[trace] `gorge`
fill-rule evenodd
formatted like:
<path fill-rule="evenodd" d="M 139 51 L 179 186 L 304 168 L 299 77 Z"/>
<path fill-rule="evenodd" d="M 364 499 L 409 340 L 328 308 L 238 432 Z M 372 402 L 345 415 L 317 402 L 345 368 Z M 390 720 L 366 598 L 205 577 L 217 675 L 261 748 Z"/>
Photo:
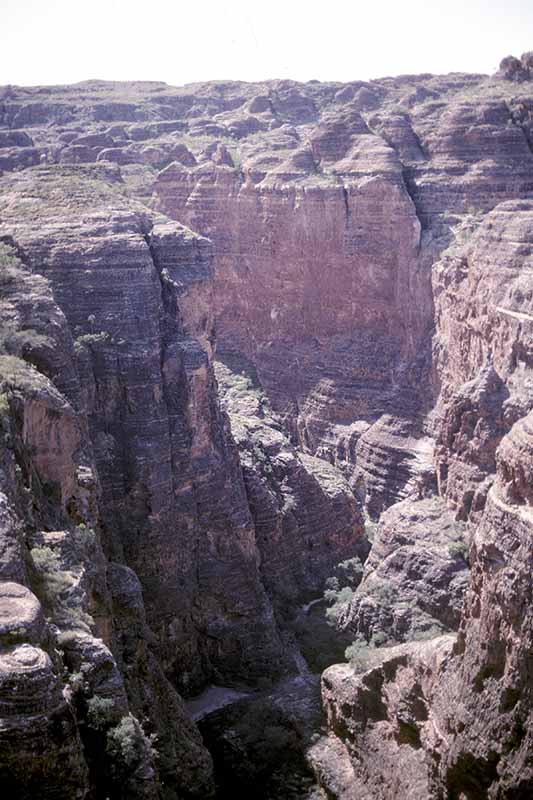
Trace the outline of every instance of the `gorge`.
<path fill-rule="evenodd" d="M 530 798 L 533 788 L 533 546 L 533 54 L 504 59 L 496 75 L 411 75 L 350 83 L 216 82 L 174 87 L 161 83 L 89 81 L 71 86 L 0 87 L 0 789 L 9 798 L 188 800 L 254 796 L 268 800 L 465 800 Z"/>

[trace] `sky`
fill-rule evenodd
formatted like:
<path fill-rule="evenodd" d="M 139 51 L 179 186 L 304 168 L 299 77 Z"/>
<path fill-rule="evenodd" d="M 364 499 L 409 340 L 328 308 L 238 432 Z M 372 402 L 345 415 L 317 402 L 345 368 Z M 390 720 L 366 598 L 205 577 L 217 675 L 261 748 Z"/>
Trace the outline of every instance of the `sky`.
<path fill-rule="evenodd" d="M 259 80 L 281 78 L 351 81 L 409 73 L 462 71 L 492 73 L 503 56 L 533 50 L 533 0 L 352 0 L 186 0 L 0 0 L 0 84 L 28 85 L 70 83 L 88 79 L 127 80 L 160 80 L 175 85 L 207 80 Z"/>

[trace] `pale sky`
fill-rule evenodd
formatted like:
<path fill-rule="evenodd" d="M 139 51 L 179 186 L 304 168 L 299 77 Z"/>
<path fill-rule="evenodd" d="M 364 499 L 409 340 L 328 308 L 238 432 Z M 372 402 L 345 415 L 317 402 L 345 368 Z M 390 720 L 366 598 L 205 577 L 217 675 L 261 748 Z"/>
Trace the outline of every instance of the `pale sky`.
<path fill-rule="evenodd" d="M 160 80 L 176 85 L 197 81 L 235 79 L 254 81 L 271 78 L 311 79 L 348 81 L 409 73 L 463 71 L 492 73 L 503 56 L 533 50 L 533 0 L 342 0 L 225 0 L 0 0 L 0 85 L 9 83 L 23 85 L 69 83 L 87 79 L 130 80 Z"/>

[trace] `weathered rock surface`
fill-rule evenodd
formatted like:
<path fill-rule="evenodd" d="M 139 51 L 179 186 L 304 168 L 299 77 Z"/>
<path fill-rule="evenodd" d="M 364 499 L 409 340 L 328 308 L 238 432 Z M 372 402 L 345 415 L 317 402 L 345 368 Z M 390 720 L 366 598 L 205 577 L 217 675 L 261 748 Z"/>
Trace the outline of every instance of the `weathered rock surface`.
<path fill-rule="evenodd" d="M 368 551 L 362 516 L 347 482 L 338 470 L 325 461 L 302 453 L 292 445 L 263 393 L 245 373 L 234 372 L 220 361 L 215 367 L 223 404 L 229 415 L 232 434 L 239 450 L 247 496 L 254 521 L 262 578 L 281 614 L 296 606 L 299 597 L 320 595 L 326 578 L 330 576 L 338 562 L 359 554 L 363 561 Z"/>
<path fill-rule="evenodd" d="M 38 781 L 59 798 L 91 791 L 111 796 L 155 797 L 163 782 L 179 797 L 208 797 L 213 788 L 208 755 L 175 690 L 192 694 L 208 683 L 253 682 L 294 668 L 279 629 L 286 606 L 313 598 L 336 563 L 365 550 L 356 498 L 380 524 L 361 585 L 340 617 L 346 629 L 373 645 L 351 665 L 330 667 L 322 682 L 330 735 L 313 745 L 309 759 L 329 797 L 522 798 L 531 795 L 531 519 L 533 156 L 532 58 L 505 58 L 497 75 L 404 76 L 365 83 L 214 83 L 175 88 L 159 83 L 112 84 L 93 80 L 73 87 L 7 88 L 0 91 L 0 231 L 25 264 L 1 261 L 0 562 L 6 629 L 6 675 L 27 658 L 40 667 L 24 671 L 30 710 L 39 705 L 40 740 L 32 738 L 24 709 L 10 716 L 6 786 L 15 768 L 30 792 Z M 61 788 L 49 768 L 54 759 L 66 765 L 72 784 Z M 121 736 L 134 743 L 135 761 L 125 765 L 117 756 Z M 457 541 L 464 525 L 471 573 L 462 611 L 467 567 Z M 222 409 L 213 368 L 215 338 L 221 363 Z M 414 638 L 459 626 L 458 637 Z M 65 723 L 64 737 L 54 739 L 54 708 Z M 245 370 L 254 377 L 236 392 L 235 378 Z"/>
<path fill-rule="evenodd" d="M 410 698 L 424 715 L 408 714 L 407 737 L 398 748 L 388 731 L 405 723 L 404 707 L 397 702 L 406 686 L 404 673 L 396 669 L 387 649 L 354 649 L 354 667 L 334 667 L 325 674 L 323 695 L 333 735 L 339 735 L 354 773 L 347 780 L 347 796 L 416 796 L 464 798 L 528 797 L 533 786 L 531 767 L 531 553 L 531 477 L 532 337 L 530 239 L 533 226 L 530 200 L 502 202 L 482 220 L 466 220 L 458 229 L 456 240 L 433 270 L 436 322 L 434 369 L 440 394 L 435 417 L 437 477 L 441 493 L 460 520 L 468 520 L 471 575 L 456 645 L 448 646 L 446 658 L 428 668 L 426 655 L 438 651 L 439 638 L 423 646 L 413 643 L 404 646 L 413 674 L 432 678 L 429 695 L 421 677 L 411 685 Z M 376 624 L 376 616 L 362 613 L 368 605 L 365 583 L 387 570 L 387 544 L 394 540 L 390 525 L 409 501 L 402 502 L 383 515 L 366 573 L 354 599 L 356 630 Z M 320 761 L 324 786 L 335 785 L 334 754 L 325 743 Z M 389 616 L 377 620 L 388 631 L 401 613 L 401 603 L 389 602 Z M 453 580 L 443 603 L 435 586 L 430 594 L 442 612 L 450 601 L 454 604 Z M 426 558 L 439 540 L 434 538 L 423 550 Z M 442 519 L 430 526 L 433 536 L 438 533 Z M 386 765 L 376 768 L 375 749 Z M 410 557 L 401 560 L 402 571 L 412 562 Z M 431 569 L 424 576 L 430 586 Z"/>
<path fill-rule="evenodd" d="M 16 243 L 28 265 L 46 275 L 74 336 L 79 373 L 79 407 L 86 417 L 100 477 L 105 549 L 111 556 L 125 558 L 144 582 L 148 618 L 159 638 L 166 670 L 194 688 L 215 670 L 244 679 L 280 661 L 280 646 L 265 592 L 259 578 L 253 525 L 234 447 L 217 404 L 210 358 L 211 340 L 209 243 L 174 223 L 152 220 L 144 208 L 136 209 L 88 171 L 86 184 L 73 170 L 45 166 L 30 177 L 27 172 L 4 187 L 3 233 Z M 61 442 L 65 427 L 54 438 L 38 418 L 28 429 L 39 466 L 43 444 L 57 440 L 58 452 L 44 454 L 52 480 L 62 486 L 62 502 L 66 508 L 73 490 L 61 481 L 61 472 L 74 472 L 60 461 L 81 444 Z M 32 195 L 32 218 L 25 222 L 18 205 L 25 200 L 25 188 Z M 57 195 L 56 207 L 34 201 L 40 192 Z M 76 416 L 71 415 L 73 428 L 80 426 Z M 68 226 L 60 213 L 69 213 Z M 40 227 L 33 225 L 41 213 Z"/>
<path fill-rule="evenodd" d="M 2 755 L 0 766 L 0 781 L 6 796 L 32 798 L 45 791 L 46 795 L 64 798 L 83 797 L 87 783 L 87 771 L 73 712 L 63 696 L 60 679 L 48 654 L 38 647 L 26 643 L 2 648 L 0 655 L 0 744 Z"/>
<path fill-rule="evenodd" d="M 130 658 L 129 670 L 125 671 L 120 630 L 123 605 L 113 601 L 106 572 L 106 559 L 101 548 L 100 488 L 70 333 L 66 319 L 55 302 L 48 280 L 33 273 L 2 245 L 2 303 L 0 307 L 4 354 L 0 357 L 2 428 L 0 459 L 2 470 L 2 500 L 0 612 L 2 676 L 0 730 L 2 742 L 0 785 L 11 796 L 85 797 L 88 791 L 99 796 L 156 798 L 158 781 L 197 797 L 208 797 L 211 791 L 211 762 L 193 725 L 189 722 L 174 688 L 169 684 L 153 654 Z M 137 651 L 148 650 L 155 640 L 145 621 L 142 594 L 138 589 Z M 147 733 L 158 734 L 162 743 L 157 763 L 148 739 L 130 709 L 142 720 Z M 150 693 L 174 713 L 154 715 L 155 704 L 148 704 Z M 127 763 L 114 743 L 118 740 L 128 749 Z M 187 760 L 195 759 L 192 776 L 187 771 Z M 136 695 L 124 674 L 136 681 Z"/>
<path fill-rule="evenodd" d="M 348 485 L 334 467 L 317 461 L 305 467 L 283 435 L 281 439 L 293 453 L 292 492 L 298 492 L 297 477 L 307 480 L 297 514 L 289 514 L 291 491 L 286 491 L 286 529 L 293 532 L 282 555 L 296 564 L 293 585 L 276 582 L 266 554 L 273 551 L 278 523 L 257 535 L 238 456 L 225 414 L 219 407 L 211 361 L 213 340 L 210 298 L 210 242 L 124 198 L 115 190 L 121 178 L 113 168 L 45 166 L 4 178 L 1 235 L 24 260 L 22 265 L 11 255 L 3 273 L 3 370 L 7 417 L 15 424 L 16 460 L 8 468 L 12 507 L 25 517 L 25 504 L 32 503 L 31 527 L 22 534 L 30 548 L 28 581 L 38 586 L 54 629 L 69 673 L 83 676 L 71 697 L 87 756 L 88 780 L 96 792 L 118 792 L 119 780 L 133 796 L 152 796 L 158 779 L 190 796 L 207 797 L 211 793 L 210 760 L 174 689 L 193 692 L 209 680 L 252 682 L 294 669 L 292 656 L 285 654 L 266 586 L 276 603 L 319 592 L 334 563 L 364 544 L 360 513 Z M 138 721 L 129 723 L 140 756 L 126 785 L 118 764 L 108 757 L 109 740 L 132 711 L 159 743 L 157 767 Z M 21 553 L 7 532 L 1 543 L 10 559 L 4 574 L 14 578 Z M 136 576 L 106 567 L 106 557 L 133 566 L 142 581 L 144 600 Z M 91 722 L 94 702 L 104 704 L 104 722 Z M 32 638 L 21 611 L 18 621 L 22 639 Z M 97 527 L 105 555 L 91 529 Z M 301 554 L 298 533 L 307 543 Z"/>
<path fill-rule="evenodd" d="M 481 520 L 475 530 L 471 548 L 472 576 L 454 657 L 443 677 L 443 683 L 435 704 L 444 738 L 435 748 L 437 768 L 434 783 L 452 796 L 483 797 L 528 797 L 533 786 L 532 654 L 532 567 L 531 528 L 533 521 L 533 508 L 531 494 L 531 466 L 533 462 L 533 416 L 532 412 L 515 424 L 496 451 L 497 473 L 495 483 L 490 490 Z"/>
<path fill-rule="evenodd" d="M 454 636 L 444 636 L 422 643 L 412 643 L 376 650 L 372 662 L 359 669 L 350 665 L 334 665 L 322 675 L 322 696 L 330 737 L 310 752 L 310 756 L 322 784 L 332 797 L 368 800 L 378 797 L 414 799 L 447 796 L 434 793 L 430 783 L 431 767 L 427 754 L 440 733 L 432 714 L 432 706 L 442 672 L 450 658 Z"/>
<path fill-rule="evenodd" d="M 531 285 L 532 276 L 533 204 L 531 200 L 507 202 L 497 206 L 484 220 L 469 241 L 445 254 L 434 270 L 437 332 L 434 342 L 435 361 L 442 387 L 438 406 L 436 462 L 440 486 L 464 520 L 470 512 L 483 507 L 491 475 L 495 470 L 495 453 L 498 443 L 511 426 L 533 407 L 532 368 L 533 311 Z"/>
<path fill-rule="evenodd" d="M 353 633 L 353 639 L 362 643 L 377 641 L 393 643 L 426 638 L 458 629 L 463 600 L 468 580 L 466 557 L 468 550 L 461 524 L 457 522 L 442 500 L 433 497 L 419 500 L 408 499 L 394 505 L 382 515 L 374 539 L 370 556 L 366 562 L 363 577 L 353 596 L 337 614 L 337 628 Z"/>

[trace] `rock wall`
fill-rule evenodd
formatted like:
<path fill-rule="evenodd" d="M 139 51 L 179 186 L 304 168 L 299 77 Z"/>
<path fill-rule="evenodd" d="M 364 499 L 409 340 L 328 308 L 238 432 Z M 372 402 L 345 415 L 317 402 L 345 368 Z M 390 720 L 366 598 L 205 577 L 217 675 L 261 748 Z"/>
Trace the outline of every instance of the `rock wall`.
<path fill-rule="evenodd" d="M 184 796 L 207 797 L 212 789 L 210 759 L 174 688 L 167 681 L 153 653 L 154 635 L 147 626 L 140 585 L 131 570 L 107 560 L 102 549 L 101 489 L 85 410 L 79 406 L 82 394 L 76 366 L 76 354 L 66 318 L 56 303 L 48 279 L 34 273 L 17 258 L 13 249 L 1 244 L 2 329 L 4 351 L 0 359 L 2 440 L 0 453 L 2 472 L 1 517 L 1 680 L 2 710 L 0 728 L 2 747 L 0 778 L 2 789 L 16 797 L 124 797 L 157 797 L 160 781 Z M 149 735 L 161 742 L 157 764 Z"/>
<path fill-rule="evenodd" d="M 274 410 L 282 416 L 294 442 L 310 454 L 323 457 L 353 473 L 354 462 L 360 462 L 361 481 L 377 494 L 376 508 L 388 505 L 391 488 L 375 474 L 390 467 L 389 460 L 410 461 L 402 450 L 404 436 L 421 437 L 413 421 L 423 404 L 406 386 L 405 370 L 431 325 L 431 297 L 427 270 L 419 273 L 420 222 L 403 180 L 402 166 L 395 151 L 368 129 L 360 114 L 339 108 L 340 122 L 333 113 L 312 132 L 285 131 L 286 125 L 262 136 L 260 145 L 267 153 L 274 149 L 280 164 L 256 174 L 253 156 L 244 156 L 240 172 L 226 164 L 170 165 L 159 173 L 154 189 L 157 208 L 208 236 L 215 243 L 216 261 L 214 300 L 219 353 L 252 360 Z M 386 413 L 406 420 L 392 425 L 392 454 L 377 455 L 381 462 L 373 466 L 372 425 L 381 423 Z M 411 478 L 409 467 L 399 468 L 398 492 Z"/>
<path fill-rule="evenodd" d="M 434 339 L 434 374 L 439 393 L 434 419 L 436 438 L 436 469 L 439 491 L 456 517 L 451 529 L 465 521 L 471 572 L 457 638 L 434 639 L 422 646 L 416 642 L 390 649 L 353 648 L 351 666 L 333 667 L 323 675 L 323 696 L 331 736 L 310 755 L 321 780 L 334 797 L 356 796 L 466 798 L 528 797 L 533 785 L 531 766 L 531 527 L 530 454 L 532 391 L 531 237 L 533 230 L 531 200 L 501 202 L 482 219 L 463 221 L 453 242 L 433 269 L 436 329 Z M 385 640 L 403 641 L 406 627 L 402 601 L 414 594 L 416 605 L 426 612 L 437 603 L 437 618 L 459 598 L 457 577 L 447 576 L 442 583 L 446 595 L 440 598 L 436 579 L 445 561 L 430 562 L 448 510 L 430 526 L 432 544 L 424 546 L 425 572 L 420 586 L 432 596 L 425 599 L 416 588 L 416 554 L 419 541 L 416 507 L 422 504 L 407 500 L 390 508 L 382 517 L 364 579 L 340 620 L 364 642 L 372 642 L 377 630 Z M 376 603 L 375 590 L 392 581 L 393 593 L 384 604 Z M 349 777 L 333 769 L 339 749 L 349 767 Z M 411 602 L 407 620 L 418 622 Z M 432 517 L 427 508 L 421 519 L 426 526 Z M 405 583 L 398 589 L 398 575 Z"/>
<path fill-rule="evenodd" d="M 339 560 L 356 549 L 366 550 L 361 516 L 349 487 L 332 466 L 301 462 L 291 480 L 304 516 L 288 513 L 289 495 L 277 512 L 272 528 L 260 532 L 228 419 L 219 404 L 212 363 L 211 248 L 209 241 L 123 197 L 117 170 L 91 166 L 80 168 L 47 165 L 5 177 L 2 186 L 3 293 L 2 324 L 6 426 L 15 425 L 15 439 L 6 428 L 7 445 L 16 449 L 8 484 L 16 497 L 10 505 L 18 513 L 24 545 L 1 540 L 15 568 L 29 547 L 30 574 L 18 578 L 37 591 L 49 614 L 48 648 L 52 648 L 58 693 L 69 702 L 53 715 L 69 714 L 73 737 L 54 745 L 45 767 L 51 771 L 54 757 L 68 759 L 78 791 L 108 792 L 114 796 L 156 796 L 158 781 L 186 796 L 206 797 L 211 793 L 210 761 L 194 726 L 187 719 L 177 690 L 192 695 L 210 681 L 255 683 L 259 678 L 272 679 L 296 668 L 282 641 L 273 609 L 321 591 L 323 582 Z M 273 579 L 274 565 L 264 566 L 282 528 L 293 531 L 282 556 L 295 562 L 294 585 Z M 5 773 L 17 780 L 27 772 L 28 797 L 39 781 L 50 782 L 44 766 L 29 756 L 21 771 L 8 758 Z M 125 766 L 115 754 L 123 738 L 134 743 L 136 758 Z M 35 745 L 24 740 L 24 718 L 17 719 L 14 753 L 21 742 L 30 755 Z M 325 531 L 321 526 L 330 510 L 337 512 Z M 52 706 L 43 705 L 43 726 L 52 714 Z M 52 669 L 43 650 L 43 663 L 38 669 Z M 319 508 L 325 497 L 331 497 L 329 510 Z M 155 751 L 148 736 L 158 737 Z"/>
<path fill-rule="evenodd" d="M 406 76 L 365 83 L 211 83 L 178 89 L 161 84 L 89 82 L 72 87 L 0 89 L 0 172 L 1 305 L 2 531 L 0 551 L 2 619 L 0 694 L 25 701 L 2 700 L 3 784 L 12 791 L 15 779 L 29 798 L 39 783 L 53 796 L 157 797 L 164 785 L 177 797 L 208 797 L 213 791 L 210 759 L 177 694 L 194 694 L 209 682 L 247 684 L 295 670 L 282 627 L 293 605 L 316 597 L 339 561 L 367 554 L 360 510 L 380 522 L 360 586 L 336 615 L 338 627 L 353 634 L 352 663 L 327 669 L 322 684 L 329 734 L 313 745 L 308 759 L 329 797 L 522 798 L 531 793 L 531 491 L 533 163 L 531 57 L 505 59 L 497 76 Z M 71 784 L 58 786 L 53 760 L 64 765 Z"/>

